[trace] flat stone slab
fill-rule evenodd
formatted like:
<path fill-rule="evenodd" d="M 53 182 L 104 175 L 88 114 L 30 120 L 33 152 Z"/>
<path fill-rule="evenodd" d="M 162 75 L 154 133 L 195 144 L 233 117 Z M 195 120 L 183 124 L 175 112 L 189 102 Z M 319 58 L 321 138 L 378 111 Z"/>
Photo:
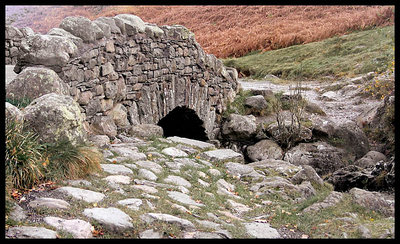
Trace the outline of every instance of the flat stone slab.
<path fill-rule="evenodd" d="M 154 162 L 150 161 L 136 161 L 135 164 L 140 167 L 143 168 L 153 171 L 156 174 L 160 174 L 163 170 L 163 168 L 158 164 Z"/>
<path fill-rule="evenodd" d="M 172 175 L 168 175 L 163 181 L 167 183 L 170 183 L 175 185 L 182 186 L 189 188 L 192 186 L 190 182 L 183 178 L 179 176 Z"/>
<path fill-rule="evenodd" d="M 195 229 L 195 227 L 193 223 L 185 219 L 180 218 L 172 215 L 159 213 L 147 213 L 142 215 L 141 214 L 140 219 L 141 219 L 147 223 L 152 223 L 155 221 L 168 222 L 166 223 L 177 225 L 182 229 L 191 230 Z"/>
<path fill-rule="evenodd" d="M 131 148 L 123 147 L 113 147 L 109 149 L 112 151 L 116 153 L 120 156 L 125 157 L 134 161 L 139 160 L 146 160 L 147 158 L 147 156 L 143 153 L 137 151 L 139 150 L 135 147 Z"/>
<path fill-rule="evenodd" d="M 138 174 L 139 177 L 152 181 L 156 181 L 158 178 L 152 171 L 145 169 L 139 169 Z"/>
<path fill-rule="evenodd" d="M 101 193 L 83 189 L 79 188 L 71 187 L 66 186 L 68 187 L 61 187 L 56 189 L 55 191 L 59 191 L 60 192 L 65 193 L 70 196 L 71 196 L 76 199 L 80 200 L 84 200 L 86 202 L 91 203 L 98 202 L 104 199 L 105 195 Z"/>
<path fill-rule="evenodd" d="M 57 238 L 56 232 L 43 227 L 19 226 L 21 227 L 11 227 L 7 230 L 6 235 L 6 237 L 10 238 L 27 239 L 53 239 Z"/>
<path fill-rule="evenodd" d="M 281 237 L 277 230 L 271 227 L 270 227 L 269 223 L 249 222 L 251 223 L 244 223 L 245 229 L 246 227 L 246 232 L 250 235 L 255 238 L 261 238 L 270 239 L 281 238 Z"/>
<path fill-rule="evenodd" d="M 110 176 L 103 178 L 105 180 L 110 183 L 121 184 L 129 184 L 131 180 L 132 179 L 128 176 L 122 175 L 110 175 Z"/>
<path fill-rule="evenodd" d="M 140 206 L 144 203 L 143 202 L 141 199 L 133 198 L 129 198 L 127 199 L 126 199 L 118 201 L 118 204 L 120 204 L 129 208 L 133 210 L 139 210 Z"/>
<path fill-rule="evenodd" d="M 111 174 L 124 175 L 128 175 L 133 174 L 133 171 L 125 166 L 124 165 L 114 164 L 100 164 L 101 168 L 106 172 Z"/>
<path fill-rule="evenodd" d="M 72 234 L 74 238 L 92 238 L 92 226 L 90 223 L 83 220 L 77 219 L 71 219 L 71 220 L 59 218 L 60 217 L 54 217 L 50 216 L 43 219 L 45 223 L 54 227 L 58 230 L 64 231 Z"/>
<path fill-rule="evenodd" d="M 215 149 L 215 147 L 213 144 L 197 140 L 186 138 L 175 136 L 166 138 L 174 142 L 188 145 L 202 149 Z"/>
<path fill-rule="evenodd" d="M 163 238 L 163 234 L 160 232 L 156 231 L 153 229 L 148 229 L 150 230 L 146 230 L 140 233 L 139 234 L 140 239 L 159 239 Z"/>
<path fill-rule="evenodd" d="M 113 231 L 120 231 L 128 228 L 132 228 L 133 226 L 131 217 L 119 209 L 117 208 L 112 207 L 108 208 L 99 208 L 85 209 L 83 212 L 84 215 L 97 221 Z"/>
<path fill-rule="evenodd" d="M 189 205 L 192 205 L 200 207 L 206 206 L 204 204 L 198 203 L 195 201 L 188 195 L 181 192 L 173 191 L 169 191 L 168 194 L 169 197 L 181 203 Z"/>
<path fill-rule="evenodd" d="M 204 152 L 199 156 L 203 158 L 203 159 L 208 160 L 213 162 L 218 161 L 228 161 L 226 160 L 234 161 L 238 161 L 243 160 L 243 155 L 234 151 L 230 149 L 218 149 L 216 150 L 208 151 Z"/>
<path fill-rule="evenodd" d="M 162 150 L 163 155 L 164 154 L 172 157 L 188 157 L 188 154 L 181 150 L 174 147 L 169 147 Z"/>
<path fill-rule="evenodd" d="M 55 209 L 68 209 L 70 206 L 70 204 L 64 200 L 52 198 L 37 198 L 29 203 L 29 206 L 33 208 L 37 208 L 44 207 Z"/>

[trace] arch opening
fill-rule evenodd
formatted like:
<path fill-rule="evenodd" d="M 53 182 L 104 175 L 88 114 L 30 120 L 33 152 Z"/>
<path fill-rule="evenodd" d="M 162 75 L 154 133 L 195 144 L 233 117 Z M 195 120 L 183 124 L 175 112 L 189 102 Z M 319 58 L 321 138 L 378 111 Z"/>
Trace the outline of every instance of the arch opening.
<path fill-rule="evenodd" d="M 165 117 L 160 120 L 157 124 L 163 128 L 164 134 L 165 137 L 176 136 L 188 138 L 203 141 L 207 141 L 208 139 L 205 129 L 203 125 L 203 121 L 199 118 L 195 111 L 185 106 L 178 106 L 168 113 Z"/>

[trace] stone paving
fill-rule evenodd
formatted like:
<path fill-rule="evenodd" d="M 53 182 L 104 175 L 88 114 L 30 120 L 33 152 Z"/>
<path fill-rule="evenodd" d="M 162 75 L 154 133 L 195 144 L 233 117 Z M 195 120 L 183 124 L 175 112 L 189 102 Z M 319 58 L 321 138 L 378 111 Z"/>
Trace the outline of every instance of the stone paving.
<path fill-rule="evenodd" d="M 229 149 L 217 149 L 211 144 L 184 138 L 157 138 L 153 141 L 130 137 L 129 142 L 119 141 L 102 149 L 105 159 L 101 166 L 102 170 L 82 179 L 57 182 L 57 188 L 52 190 L 32 191 L 24 197 L 9 215 L 16 223 L 6 229 L 6 238 L 141 238 L 145 239 L 174 238 L 213 238 L 299 238 L 303 235 L 298 230 L 284 233 L 280 227 L 274 228 L 266 219 L 273 213 L 264 211 L 274 202 L 260 199 L 269 194 L 278 194 L 287 201 L 303 201 L 315 192 L 308 180 L 294 185 L 285 176 L 294 176 L 303 169 L 280 160 L 273 160 L 267 163 L 263 161 L 244 165 L 237 153 Z M 316 203 L 309 208 L 315 210 L 334 205 L 340 200 L 336 192 L 332 192 L 325 202 Z M 286 188 L 301 198 L 290 199 L 291 194 L 285 195 Z M 331 196 L 335 196 L 335 202 L 328 201 Z"/>

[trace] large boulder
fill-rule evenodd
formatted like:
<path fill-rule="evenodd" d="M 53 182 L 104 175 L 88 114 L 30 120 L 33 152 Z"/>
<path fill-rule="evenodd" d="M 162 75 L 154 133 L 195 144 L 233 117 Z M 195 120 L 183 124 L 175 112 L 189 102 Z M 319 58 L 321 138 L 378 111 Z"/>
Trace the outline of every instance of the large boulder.
<path fill-rule="evenodd" d="M 84 126 L 84 116 L 80 111 L 79 105 L 70 96 L 62 95 L 54 93 L 50 93 L 36 99 L 24 109 L 24 121 L 32 130 L 38 134 L 41 141 L 50 143 L 62 140 L 67 140 L 74 144 L 82 143 L 87 140 L 87 135 Z"/>
<path fill-rule="evenodd" d="M 379 212 L 388 217 L 394 217 L 394 206 L 395 202 L 393 196 L 378 192 L 372 192 L 357 188 L 352 188 L 349 192 L 354 202 L 366 208 L 374 211 Z"/>
<path fill-rule="evenodd" d="M 15 79 L 10 82 L 6 87 L 6 97 L 10 99 L 19 100 L 26 99 L 33 100 L 37 98 L 46 94 L 53 93 L 69 95 L 69 86 L 61 80 L 57 74 L 52 70 L 47 68 L 35 67 L 28 67 L 18 74 Z"/>
<path fill-rule="evenodd" d="M 61 71 L 61 68 L 65 66 L 71 57 L 75 56 L 78 50 L 76 45 L 68 38 L 62 36 L 44 35 L 37 34 L 24 38 L 21 44 L 21 50 L 20 57 L 17 64 L 14 69 L 15 73 L 19 73 L 25 65 L 31 66 L 38 65 L 42 65 L 51 68 L 57 72 Z"/>
<path fill-rule="evenodd" d="M 247 98 L 246 99 L 244 104 L 247 110 L 247 114 L 261 115 L 259 116 L 261 116 L 267 113 L 268 105 L 263 95 L 257 95 L 255 96 L 251 96 Z"/>
<path fill-rule="evenodd" d="M 301 143 L 287 151 L 283 159 L 295 165 L 309 165 L 315 169 L 318 174 L 322 176 L 333 172 L 347 165 L 344 152 L 342 149 L 334 147 L 324 142 L 316 142 L 312 143 Z"/>
<path fill-rule="evenodd" d="M 313 124 L 313 137 L 321 139 L 321 138 L 325 138 L 329 141 L 336 146 L 343 148 L 356 160 L 364 156 L 369 150 L 369 144 L 368 139 L 363 131 L 356 123 L 352 121 L 348 121 L 341 124 L 337 124 L 333 121 L 325 117 L 319 116 L 312 116 L 311 120 Z"/>
<path fill-rule="evenodd" d="M 82 39 L 84 42 L 89 43 L 101 38 L 104 37 L 104 33 L 100 27 L 94 23 L 89 19 L 85 17 L 79 16 L 70 16 L 63 19 L 59 26 L 59 28 L 63 29 L 69 32 L 73 35 Z"/>
<path fill-rule="evenodd" d="M 373 166 L 375 166 L 376 163 L 382 160 L 385 161 L 387 160 L 387 157 L 383 154 L 379 152 L 375 151 L 370 151 L 361 158 L 354 162 L 354 164 L 358 166 L 363 168 L 367 168 Z"/>
<path fill-rule="evenodd" d="M 164 132 L 162 127 L 157 125 L 151 124 L 139 124 L 137 125 L 133 125 L 130 130 L 129 133 L 134 136 L 143 138 L 162 137 Z"/>
<path fill-rule="evenodd" d="M 47 33 L 47 35 L 60 36 L 65 37 L 71 40 L 75 45 L 79 46 L 83 44 L 83 40 L 80 38 L 63 29 L 59 28 L 51 28 Z"/>
<path fill-rule="evenodd" d="M 144 33 L 145 31 L 146 25 L 144 21 L 143 23 L 143 20 L 137 16 L 129 14 L 119 14 L 114 17 L 114 20 L 116 20 L 115 24 L 122 30 L 122 32 L 127 34 L 128 35 L 133 35 L 139 33 Z"/>
<path fill-rule="evenodd" d="M 241 116 L 243 115 L 234 114 L 230 114 L 228 118 L 224 123 L 222 127 L 222 131 L 223 137 L 227 138 L 228 140 L 239 141 L 251 141 L 254 137 L 255 136 L 257 131 L 256 119 L 253 115 Z"/>
<path fill-rule="evenodd" d="M 262 140 L 251 146 L 248 146 L 246 150 L 248 158 L 252 161 L 261 161 L 267 159 L 277 159 L 279 160 L 283 158 L 283 151 L 277 143 L 272 140 L 264 139 L 266 140 Z"/>

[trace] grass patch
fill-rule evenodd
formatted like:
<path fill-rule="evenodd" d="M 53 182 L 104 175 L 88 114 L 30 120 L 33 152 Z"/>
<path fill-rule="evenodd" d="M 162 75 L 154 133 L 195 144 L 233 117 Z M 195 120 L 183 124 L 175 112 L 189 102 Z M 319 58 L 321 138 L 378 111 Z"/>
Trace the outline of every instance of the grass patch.
<path fill-rule="evenodd" d="M 394 53 L 394 25 L 370 30 L 356 32 L 346 35 L 327 39 L 322 41 L 310 43 L 302 45 L 297 45 L 286 48 L 265 52 L 254 52 L 246 56 L 238 58 L 229 58 L 222 61 L 227 66 L 234 67 L 243 73 L 248 74 L 253 78 L 260 79 L 270 74 L 286 79 L 313 79 L 325 76 L 352 76 L 372 72 L 376 72 L 380 73 L 386 69 L 389 63 L 393 61 Z"/>

